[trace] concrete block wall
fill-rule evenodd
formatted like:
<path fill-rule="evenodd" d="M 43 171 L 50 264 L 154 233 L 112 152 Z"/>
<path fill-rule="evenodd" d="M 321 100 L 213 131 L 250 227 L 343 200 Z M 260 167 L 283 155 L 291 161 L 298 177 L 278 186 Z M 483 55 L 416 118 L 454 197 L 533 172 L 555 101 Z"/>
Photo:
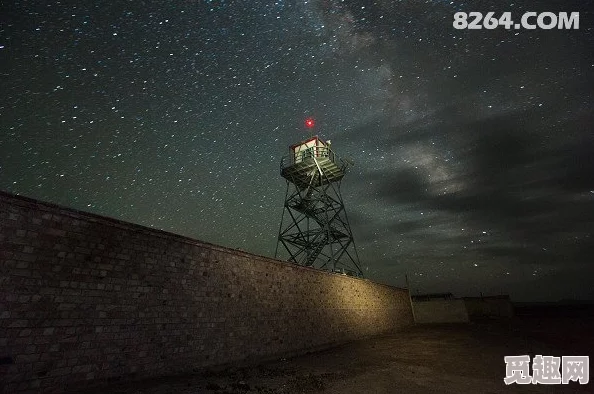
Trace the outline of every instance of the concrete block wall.
<path fill-rule="evenodd" d="M 0 192 L 0 386 L 4 392 L 62 391 L 100 385 L 113 380 L 185 373 L 216 365 L 293 354 L 327 345 L 390 332 L 413 323 L 407 291 L 360 279 L 323 272 L 201 242 L 180 236 Z"/>

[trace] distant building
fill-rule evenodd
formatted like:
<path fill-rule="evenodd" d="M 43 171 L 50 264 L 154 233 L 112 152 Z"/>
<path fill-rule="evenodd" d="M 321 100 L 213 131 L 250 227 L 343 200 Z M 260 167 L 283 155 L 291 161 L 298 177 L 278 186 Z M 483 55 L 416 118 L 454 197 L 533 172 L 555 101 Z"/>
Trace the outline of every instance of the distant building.
<path fill-rule="evenodd" d="M 411 299 L 416 323 L 463 323 L 475 320 L 494 319 L 509 318 L 513 317 L 513 307 L 509 295 L 470 297 L 455 298 L 452 293 L 433 293 L 429 294 L 411 295 Z"/>
<path fill-rule="evenodd" d="M 414 311 L 415 323 L 460 323 L 469 322 L 469 317 L 463 300 L 459 299 L 455 299 L 451 293 L 436 293 L 432 294 L 427 294 L 411 296 L 412 304 Z"/>
<path fill-rule="evenodd" d="M 513 317 L 514 311 L 512 303 L 508 295 L 499 295 L 495 296 L 463 297 L 469 317 L 473 320 L 507 318 Z"/>
<path fill-rule="evenodd" d="M 454 299 L 454 297 L 452 293 L 430 293 L 432 294 L 411 295 L 411 299 L 414 301 L 422 301 L 441 300 L 447 300 Z"/>

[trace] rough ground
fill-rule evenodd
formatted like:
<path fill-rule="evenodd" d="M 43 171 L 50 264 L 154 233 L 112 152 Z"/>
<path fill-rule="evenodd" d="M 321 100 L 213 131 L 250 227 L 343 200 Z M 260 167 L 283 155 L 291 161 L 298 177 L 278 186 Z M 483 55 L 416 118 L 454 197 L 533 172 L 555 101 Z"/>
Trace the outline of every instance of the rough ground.
<path fill-rule="evenodd" d="M 283 394 L 296 393 L 502 393 L 594 392 L 594 375 L 588 385 L 571 384 L 563 386 L 525 385 L 506 385 L 502 382 L 505 375 L 504 355 L 538 354 L 555 356 L 574 355 L 594 355 L 593 323 L 580 318 L 549 319 L 543 318 L 525 318 L 502 322 L 474 323 L 462 325 L 419 326 L 387 336 L 354 342 L 324 351 L 266 363 L 259 366 L 170 378 L 161 378 L 104 387 L 96 391 L 127 394 L 202 393 L 222 394 L 241 393 Z"/>

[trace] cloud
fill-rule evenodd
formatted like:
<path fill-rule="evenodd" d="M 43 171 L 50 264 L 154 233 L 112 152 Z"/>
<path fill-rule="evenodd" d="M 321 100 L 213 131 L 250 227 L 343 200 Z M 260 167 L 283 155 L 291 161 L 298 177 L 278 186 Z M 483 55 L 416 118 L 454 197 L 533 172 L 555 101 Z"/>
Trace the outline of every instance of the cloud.
<path fill-rule="evenodd" d="M 537 32 L 523 32 L 512 37 L 502 31 L 480 37 L 467 31 L 445 33 L 437 26 L 444 26 L 443 17 L 454 13 L 450 3 L 385 2 L 370 5 L 355 1 L 327 16 L 326 24 L 347 34 L 340 36 L 343 59 L 354 59 L 366 72 L 345 74 L 352 79 L 350 91 L 336 96 L 336 101 L 345 103 L 345 97 L 357 104 L 345 116 L 348 127 L 333 138 L 337 148 L 354 159 L 356 166 L 344 185 L 354 196 L 348 208 L 354 224 L 356 240 L 376 259 L 378 266 L 407 268 L 420 267 L 443 274 L 439 261 L 445 261 L 481 283 L 507 283 L 506 275 L 518 274 L 515 269 L 537 266 L 560 271 L 585 264 L 593 255 L 594 200 L 594 139 L 591 134 L 592 116 L 592 89 L 591 56 L 585 56 L 582 31 L 570 36 L 543 36 Z M 357 47 L 347 38 L 366 34 L 374 38 Z M 490 270 L 488 276 L 484 271 L 474 272 L 472 262 L 478 262 Z"/>

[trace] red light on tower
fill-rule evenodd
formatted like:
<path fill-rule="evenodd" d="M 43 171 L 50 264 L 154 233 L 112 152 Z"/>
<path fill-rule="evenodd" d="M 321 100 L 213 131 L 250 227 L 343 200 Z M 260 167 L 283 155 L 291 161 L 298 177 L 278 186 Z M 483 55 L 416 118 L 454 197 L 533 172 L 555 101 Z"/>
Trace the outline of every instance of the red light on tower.
<path fill-rule="evenodd" d="M 313 128 L 315 124 L 315 122 L 313 118 L 307 118 L 305 121 L 305 126 L 308 128 Z"/>

